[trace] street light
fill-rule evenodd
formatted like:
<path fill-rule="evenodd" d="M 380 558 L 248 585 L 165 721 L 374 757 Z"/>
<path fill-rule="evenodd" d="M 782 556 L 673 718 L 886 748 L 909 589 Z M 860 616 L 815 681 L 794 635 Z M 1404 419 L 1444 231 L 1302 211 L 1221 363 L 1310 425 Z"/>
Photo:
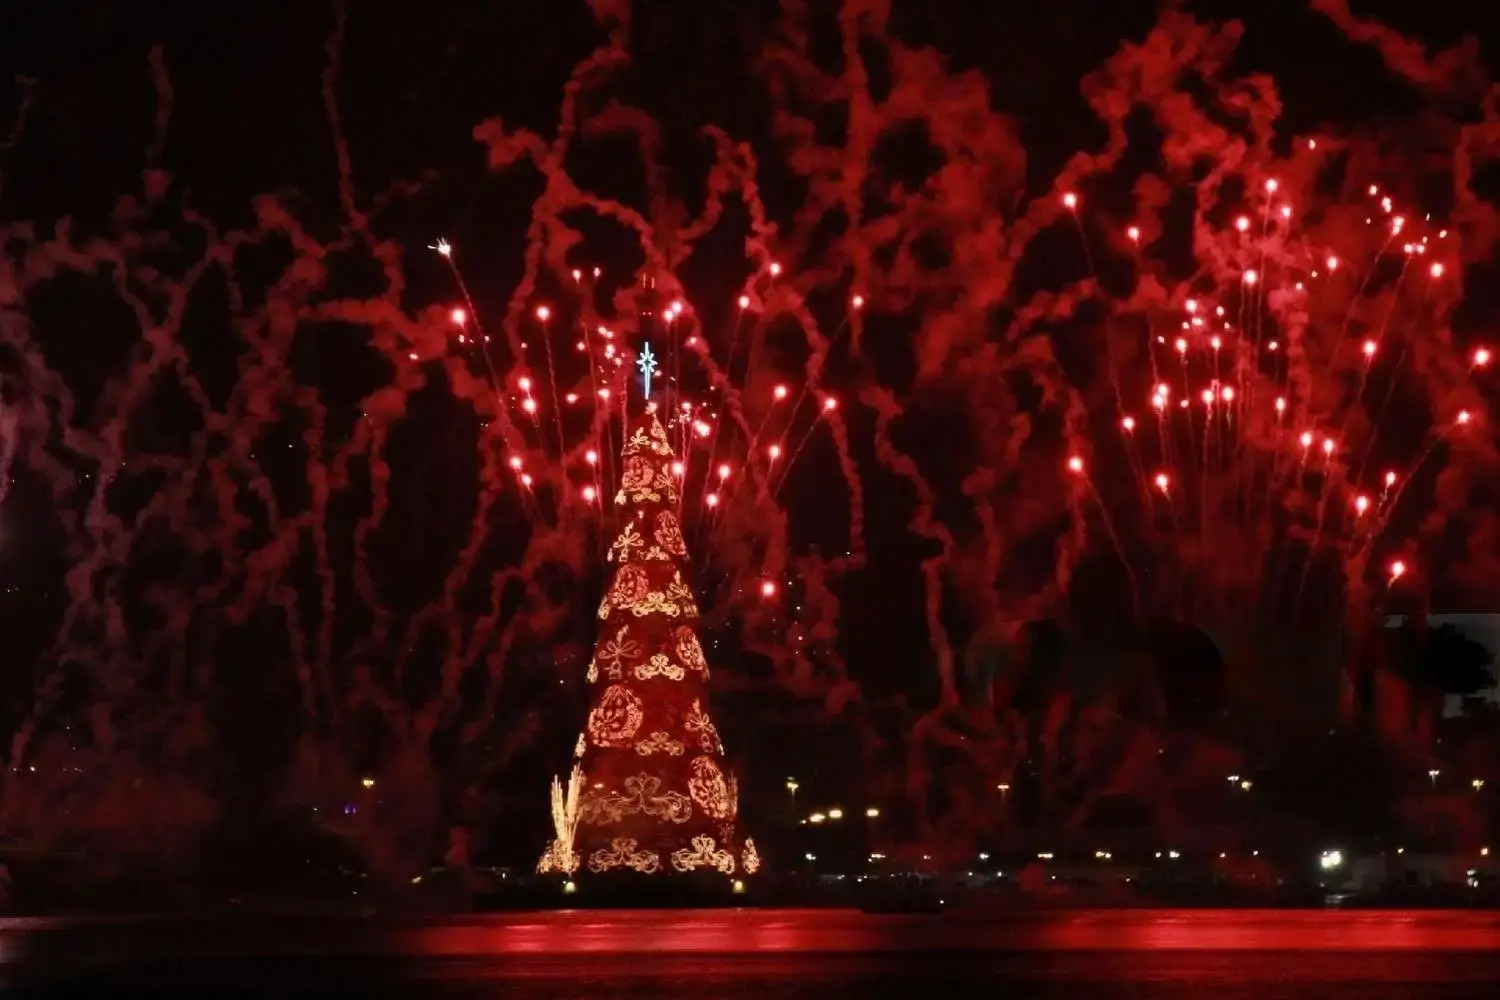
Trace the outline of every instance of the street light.
<path fill-rule="evenodd" d="M 878 818 L 880 814 L 880 810 L 874 807 L 870 807 L 865 810 L 865 816 L 868 818 Z"/>
<path fill-rule="evenodd" d="M 841 808 L 835 807 L 830 809 L 829 809 L 827 814 L 829 819 L 834 820 L 839 820 L 843 818 L 843 812 Z"/>
<path fill-rule="evenodd" d="M 1431 769 L 1427 772 L 1434 790 L 1435 790 L 1436 781 L 1441 772 L 1437 769 Z"/>
<path fill-rule="evenodd" d="M 1477 778 L 1472 780 L 1471 784 L 1474 790 L 1477 791 L 1482 790 L 1485 784 L 1484 779 Z"/>

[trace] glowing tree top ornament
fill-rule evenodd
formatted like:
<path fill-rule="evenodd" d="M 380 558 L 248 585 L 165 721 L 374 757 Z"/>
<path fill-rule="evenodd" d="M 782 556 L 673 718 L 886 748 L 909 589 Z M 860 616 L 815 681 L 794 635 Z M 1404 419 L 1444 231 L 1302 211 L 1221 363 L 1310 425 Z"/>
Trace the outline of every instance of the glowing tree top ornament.
<path fill-rule="evenodd" d="M 653 376 L 658 370 L 655 356 L 648 341 L 644 346 L 636 364 L 642 375 L 644 397 L 649 402 L 651 394 L 651 381 Z"/>
<path fill-rule="evenodd" d="M 587 673 L 591 709 L 574 753 L 582 791 L 557 822 L 558 836 L 539 862 L 538 871 L 571 873 L 581 866 L 594 873 L 628 869 L 643 874 L 706 872 L 754 874 L 761 865 L 752 840 L 737 837 L 738 786 L 725 765 L 723 746 L 709 713 L 708 667 L 698 636 L 699 609 L 687 580 L 687 550 L 678 516 L 680 485 L 675 455 L 654 406 L 648 402 L 630 421 L 622 456 L 621 486 L 615 497 L 620 527 L 606 558 L 614 564 L 598 614 L 601 632 Z M 638 361 L 645 390 L 655 369 L 648 344 Z"/>

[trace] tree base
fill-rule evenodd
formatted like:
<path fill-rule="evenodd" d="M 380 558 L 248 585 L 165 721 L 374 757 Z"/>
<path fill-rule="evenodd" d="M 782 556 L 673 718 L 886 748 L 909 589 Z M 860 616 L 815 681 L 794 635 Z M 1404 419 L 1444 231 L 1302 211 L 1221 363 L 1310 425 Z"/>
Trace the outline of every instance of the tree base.
<path fill-rule="evenodd" d="M 631 872 L 592 873 L 584 871 L 569 879 L 557 875 L 539 876 L 523 890 L 510 898 L 509 903 L 549 909 L 682 909 L 733 908 L 757 905 L 754 879 L 728 877 L 718 873 L 659 874 L 647 875 Z M 505 905 L 498 900 L 475 900 L 484 909 L 487 903 Z"/>

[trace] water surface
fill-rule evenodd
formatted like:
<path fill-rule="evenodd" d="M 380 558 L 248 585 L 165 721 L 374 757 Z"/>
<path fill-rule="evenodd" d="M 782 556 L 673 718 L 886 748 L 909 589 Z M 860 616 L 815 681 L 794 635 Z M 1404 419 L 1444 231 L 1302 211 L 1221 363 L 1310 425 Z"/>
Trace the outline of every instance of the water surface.
<path fill-rule="evenodd" d="M 607 1000 L 839 1000 L 846 997 L 1003 995 L 1009 1000 L 1098 1000 L 1205 997 L 1215 1000 L 1475 1000 L 1500 995 L 1500 914 L 1468 911 L 1082 911 L 974 916 L 875 916 L 846 911 L 747 910 L 739 911 L 571 911 L 401 920 L 85 921 L 0 921 L 0 984 L 9 996 L 273 996 L 550 998 L 597 997 Z"/>

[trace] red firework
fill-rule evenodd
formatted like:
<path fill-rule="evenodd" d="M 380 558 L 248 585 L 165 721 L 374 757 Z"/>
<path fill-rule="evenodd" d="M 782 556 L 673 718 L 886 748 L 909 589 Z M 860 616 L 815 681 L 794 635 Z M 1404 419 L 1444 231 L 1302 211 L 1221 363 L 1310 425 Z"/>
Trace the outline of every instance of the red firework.
<path fill-rule="evenodd" d="M 1056 322 L 1098 297 L 1106 301 L 1102 344 L 1110 394 L 1072 430 L 1075 450 L 1064 466 L 1081 484 L 1128 575 L 1136 607 L 1220 625 L 1281 623 L 1287 629 L 1311 610 L 1339 618 L 1339 607 L 1364 605 L 1370 583 L 1382 587 L 1411 574 L 1424 536 L 1438 535 L 1468 476 L 1494 466 L 1495 446 L 1481 389 L 1491 355 L 1484 344 L 1461 344 L 1451 333 L 1452 312 L 1460 301 L 1458 247 L 1444 226 L 1414 219 L 1373 184 L 1351 201 L 1318 197 L 1328 166 L 1316 140 L 1304 140 L 1290 159 L 1223 176 L 1197 190 L 1190 231 L 1200 267 L 1188 278 L 1176 281 L 1139 222 L 1114 235 L 1088 227 L 1077 195 L 1063 194 L 1061 206 L 1075 220 L 1093 269 L 1096 240 L 1130 263 L 1134 287 L 1127 296 L 1107 296 L 1097 271 L 1035 315 Z M 1111 471 L 1095 477 L 1084 453 L 1103 450 Z M 1146 230 L 1161 233 L 1160 220 L 1150 219 Z M 1337 579 L 1311 582 L 1329 570 Z M 1306 606 L 1310 585 L 1320 597 Z"/>
<path fill-rule="evenodd" d="M 1043 184 L 989 81 L 899 39 L 876 7 L 854 4 L 829 27 L 842 41 L 837 70 L 819 64 L 810 13 L 789 4 L 758 61 L 767 82 L 768 140 L 758 148 L 711 125 L 697 132 L 712 160 L 692 209 L 660 182 L 658 123 L 614 98 L 631 53 L 623 7 L 592 4 L 603 40 L 571 73 L 551 136 L 485 120 L 473 131 L 497 174 L 524 164 L 541 175 L 519 280 L 496 322 L 465 298 L 413 311 L 404 261 L 417 238 L 391 235 L 383 211 L 415 185 L 362 198 L 338 114 L 336 57 L 323 81 L 339 172 L 340 231 L 325 236 L 284 196 L 256 198 L 253 225 L 227 232 L 179 202 L 156 135 L 138 188 L 94 234 L 65 225 L 7 224 L 0 263 L 0 495 L 7 518 L 29 493 L 62 553 L 31 714 L 12 745 L 13 768 L 47 757 L 45 734 L 76 718 L 103 762 L 123 758 L 120 719 L 140 755 L 176 778 L 205 754 L 206 710 L 244 672 L 270 674 L 294 691 L 301 754 L 293 774 L 325 796 L 364 786 L 412 791 L 376 823 L 432 827 L 435 733 L 454 732 L 471 776 L 526 744 L 525 727 L 496 738 L 511 663 L 562 636 L 579 589 L 549 587 L 549 570 L 594 573 L 597 511 L 618 484 L 619 386 L 646 340 L 654 343 L 683 470 L 682 511 L 701 559 L 726 581 L 703 605 L 796 619 L 764 647 L 787 691 L 840 708 L 861 697 L 843 670 L 841 584 L 865 563 L 865 473 L 922 549 L 917 573 L 941 704 L 956 704 L 949 603 L 980 620 L 1039 617 L 1063 605 L 1086 555 L 1113 552 L 1140 609 L 1246 617 L 1277 590 L 1368 607 L 1366 590 L 1479 592 L 1494 581 L 1492 341 L 1457 322 L 1466 282 L 1500 226 L 1471 183 L 1500 139 L 1494 108 L 1444 119 L 1484 75 L 1464 49 L 1430 55 L 1331 2 L 1316 6 L 1338 29 L 1369 44 L 1434 110 L 1417 123 L 1453 193 L 1438 222 L 1428 220 L 1408 178 L 1435 165 L 1355 136 L 1317 134 L 1286 145 L 1274 81 L 1232 69 L 1240 27 L 1199 23 L 1175 11 L 1085 79 L 1081 92 L 1107 137 Z M 402 451 L 419 391 L 436 386 L 476 416 L 471 514 L 396 517 L 396 493 L 452 471 L 423 464 L 432 442 Z M 90 314 L 49 324 L 39 303 L 64 274 L 102 286 L 129 328 L 106 376 L 68 371 L 101 329 Z M 809 506 L 848 508 L 828 558 L 790 544 L 787 472 L 827 441 L 830 468 Z M 634 137 L 649 181 L 640 206 L 590 192 L 566 166 L 597 135 Z M 697 246 L 737 211 L 749 277 L 731 283 L 729 319 L 683 284 Z M 325 346 L 350 333 L 382 374 L 351 408 L 298 366 L 310 340 Z M 391 597 L 406 569 L 385 551 L 458 523 L 440 578 L 404 604 Z M 628 231 L 645 262 L 632 274 L 586 263 L 578 216 L 601 218 Z M 917 126 L 937 167 L 915 182 L 893 175 L 879 147 Z M 776 156 L 799 200 L 785 211 L 768 211 L 757 156 Z M 382 280 L 374 292 L 341 292 L 334 263 L 351 256 L 373 265 Z M 233 344 L 232 379 L 215 378 L 201 340 Z M 164 60 L 152 61 L 164 131 L 173 95 Z M 937 433 L 907 430 L 929 408 L 958 414 Z M 180 419 L 166 434 L 149 419 L 170 389 Z M 1127 125 L 1141 111 L 1160 137 L 1145 151 Z M 67 772 L 103 788 L 111 773 L 69 762 Z M 531 523 L 522 531 L 506 518 L 519 495 Z M 79 689 L 95 699 L 86 714 L 64 696 Z M 258 283 L 257 253 L 282 261 Z M 851 454 L 849 427 L 869 430 Z"/>

